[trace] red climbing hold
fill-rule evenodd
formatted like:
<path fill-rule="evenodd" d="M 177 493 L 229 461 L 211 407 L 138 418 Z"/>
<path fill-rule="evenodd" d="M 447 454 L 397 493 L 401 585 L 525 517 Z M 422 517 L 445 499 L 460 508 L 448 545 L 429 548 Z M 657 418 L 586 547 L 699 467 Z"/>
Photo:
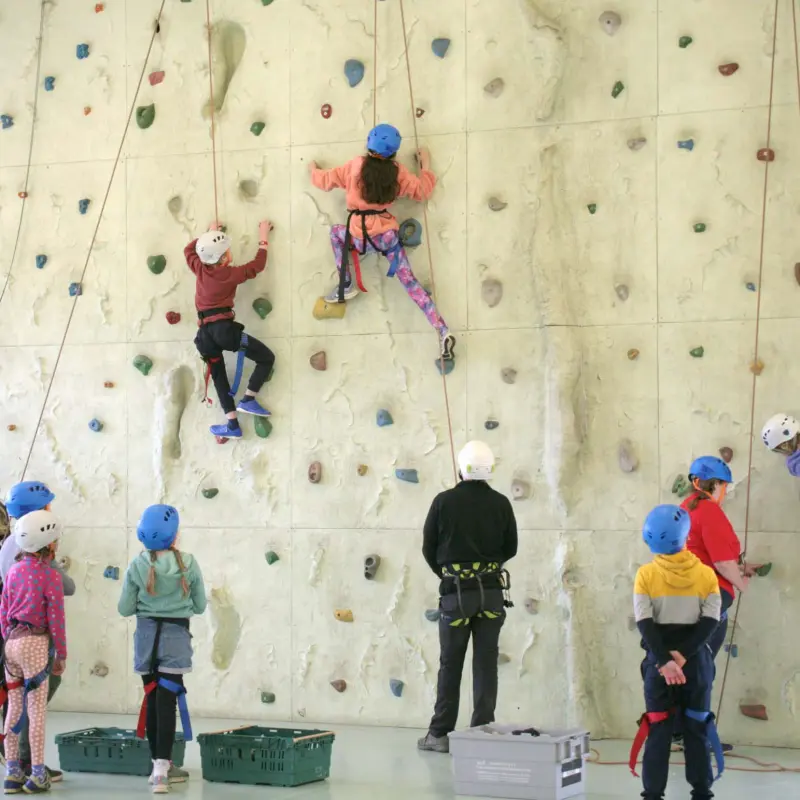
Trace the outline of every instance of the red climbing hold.
<path fill-rule="evenodd" d="M 104 11 L 105 7 L 106 6 L 102 3 L 97 3 L 94 8 L 95 12 L 96 13 L 100 13 Z"/>
<path fill-rule="evenodd" d="M 322 105 L 321 110 L 321 114 L 324 119 L 329 119 L 332 114 L 332 106 L 326 103 Z"/>
<path fill-rule="evenodd" d="M 421 108 L 417 107 L 415 111 L 416 118 L 419 119 L 423 117 L 425 113 L 425 110 Z"/>
<path fill-rule="evenodd" d="M 222 445 L 225 444 L 229 441 L 228 437 L 219 436 L 215 436 L 217 443 Z"/>
<path fill-rule="evenodd" d="M 774 151 L 770 148 L 762 148 L 757 151 L 757 160 L 764 162 L 771 162 L 775 160 L 775 155 Z"/>
<path fill-rule="evenodd" d="M 740 703 L 739 709 L 742 715 L 752 719 L 768 721 L 768 717 L 766 707 L 760 704 L 748 704 Z"/>
<path fill-rule="evenodd" d="M 28 197 L 28 193 L 24 191 L 18 193 L 18 197 L 21 199 L 25 199 Z"/>
<path fill-rule="evenodd" d="M 106 381 L 105 383 L 104 381 L 104 388 L 110 389 L 115 387 L 114 383 L 110 381 Z"/>
<path fill-rule="evenodd" d="M 724 76 L 730 76 L 734 74 L 739 68 L 739 64 L 734 62 L 734 63 L 723 64 L 718 67 L 720 73 Z"/>
<path fill-rule="evenodd" d="M 171 311 L 166 313 L 166 318 L 167 322 L 171 325 L 175 325 L 181 321 L 181 314 L 177 312 Z"/>
<path fill-rule="evenodd" d="M 159 85 L 164 79 L 165 75 L 164 71 L 155 71 L 150 74 L 148 79 L 151 86 Z"/>

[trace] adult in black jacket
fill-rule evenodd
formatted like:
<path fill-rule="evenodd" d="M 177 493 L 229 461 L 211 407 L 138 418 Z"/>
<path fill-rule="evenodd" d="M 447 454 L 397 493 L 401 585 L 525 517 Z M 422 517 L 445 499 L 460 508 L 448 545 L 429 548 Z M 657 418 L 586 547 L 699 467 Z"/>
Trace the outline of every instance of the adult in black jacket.
<path fill-rule="evenodd" d="M 456 487 L 441 493 L 434 500 L 425 523 L 422 550 L 425 560 L 440 580 L 439 631 L 441 652 L 436 705 L 427 735 L 418 741 L 419 750 L 449 753 L 448 734 L 455 729 L 458 716 L 462 670 L 469 641 L 473 639 L 473 687 L 474 709 L 471 727 L 493 723 L 497 697 L 498 675 L 498 643 L 505 616 L 508 574 L 503 567 L 517 552 L 517 527 L 511 504 L 505 496 L 493 490 L 486 482 L 492 477 L 495 461 L 491 449 L 483 442 L 470 442 L 461 451 L 458 458 L 461 481 Z"/>

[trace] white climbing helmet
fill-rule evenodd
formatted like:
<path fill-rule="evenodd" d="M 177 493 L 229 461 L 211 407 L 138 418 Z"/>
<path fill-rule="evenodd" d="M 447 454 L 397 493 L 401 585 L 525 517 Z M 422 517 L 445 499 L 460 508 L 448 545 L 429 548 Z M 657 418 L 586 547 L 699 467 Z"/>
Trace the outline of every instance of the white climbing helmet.
<path fill-rule="evenodd" d="M 14 535 L 18 546 L 24 553 L 35 553 L 51 544 L 60 540 L 63 530 L 61 523 L 52 512 L 44 510 L 30 512 L 15 522 L 14 529 Z"/>
<path fill-rule="evenodd" d="M 480 480 L 487 481 L 493 477 L 495 466 L 495 458 L 489 446 L 479 441 L 471 441 L 464 446 L 458 456 L 458 465 L 463 480 L 467 481 Z"/>
<path fill-rule="evenodd" d="M 211 230 L 203 234 L 198 238 L 196 246 L 196 253 L 204 265 L 212 265 L 217 264 L 230 247 L 231 241 L 229 237 L 224 232 L 216 230 Z"/>
<path fill-rule="evenodd" d="M 779 413 L 770 418 L 763 427 L 762 432 L 762 441 L 770 450 L 774 450 L 782 444 L 791 440 L 800 432 L 800 424 L 797 419 L 783 413 Z"/>

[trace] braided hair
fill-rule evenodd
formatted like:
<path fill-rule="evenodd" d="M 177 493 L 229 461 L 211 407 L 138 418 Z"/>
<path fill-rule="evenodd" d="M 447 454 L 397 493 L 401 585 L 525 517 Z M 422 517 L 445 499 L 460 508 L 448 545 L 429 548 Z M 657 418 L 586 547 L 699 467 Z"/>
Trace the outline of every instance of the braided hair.
<path fill-rule="evenodd" d="M 175 554 L 181 576 L 181 584 L 184 598 L 189 595 L 189 586 L 185 575 L 186 571 L 182 556 L 179 550 L 173 546 L 170 546 L 169 551 Z M 158 551 L 151 550 L 150 553 L 151 566 L 149 572 L 147 586 L 146 588 L 149 595 L 156 595 L 155 589 L 156 573 L 155 566 L 158 556 Z"/>

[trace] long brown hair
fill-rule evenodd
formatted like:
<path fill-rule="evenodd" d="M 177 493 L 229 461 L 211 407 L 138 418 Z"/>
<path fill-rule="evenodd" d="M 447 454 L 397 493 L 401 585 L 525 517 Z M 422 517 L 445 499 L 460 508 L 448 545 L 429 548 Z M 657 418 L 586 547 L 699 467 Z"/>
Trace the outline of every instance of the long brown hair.
<path fill-rule="evenodd" d="M 172 546 L 168 549 L 175 555 L 181 575 L 181 584 L 184 598 L 189 595 L 189 587 L 185 575 L 186 569 L 180 551 Z M 149 595 L 155 595 L 155 585 L 156 575 L 155 566 L 158 556 L 158 551 L 152 550 L 150 552 L 151 567 L 149 571 L 147 586 L 146 588 Z"/>
<path fill-rule="evenodd" d="M 710 479 L 704 480 L 696 479 L 693 484 L 695 491 L 694 495 L 688 503 L 688 510 L 693 511 L 696 509 L 701 501 L 710 499 L 710 497 L 716 489 L 719 484 L 724 482 L 717 479 Z M 691 481 L 693 476 L 689 476 Z"/>
<path fill-rule="evenodd" d="M 398 191 L 398 164 L 392 159 L 384 159 L 370 152 L 363 161 L 360 174 L 360 186 L 363 199 L 369 204 L 378 205 L 389 205 L 396 199 Z"/>

